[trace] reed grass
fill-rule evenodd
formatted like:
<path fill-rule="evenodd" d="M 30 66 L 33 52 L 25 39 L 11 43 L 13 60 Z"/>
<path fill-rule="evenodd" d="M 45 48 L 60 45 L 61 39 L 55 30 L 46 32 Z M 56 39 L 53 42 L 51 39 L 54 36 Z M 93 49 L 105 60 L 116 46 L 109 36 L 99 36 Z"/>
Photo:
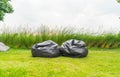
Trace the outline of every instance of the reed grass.
<path fill-rule="evenodd" d="M 98 48 L 116 48 L 120 47 L 120 33 L 115 34 L 111 33 L 103 33 L 96 35 L 88 32 L 84 33 L 83 33 L 79 31 L 75 32 L 75 30 L 71 28 L 63 27 L 65 28 L 59 28 L 51 29 L 50 27 L 46 26 L 45 27 L 44 25 L 40 27 L 33 31 L 33 30 L 26 27 L 27 28 L 20 28 L 16 31 L 11 31 L 7 29 L 4 29 L 2 33 L 0 35 L 0 41 L 5 43 L 7 45 L 11 47 L 12 48 L 31 48 L 33 44 L 41 42 L 48 40 L 52 40 L 59 44 L 60 45 L 65 41 L 71 39 L 75 39 L 82 40 L 86 43 L 89 48 L 95 47 Z"/>

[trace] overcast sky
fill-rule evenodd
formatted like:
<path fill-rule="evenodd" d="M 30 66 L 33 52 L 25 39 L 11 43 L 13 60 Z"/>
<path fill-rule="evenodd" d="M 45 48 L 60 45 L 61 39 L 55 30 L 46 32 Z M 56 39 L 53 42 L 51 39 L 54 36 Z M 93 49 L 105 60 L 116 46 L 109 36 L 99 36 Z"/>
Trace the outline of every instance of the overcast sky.
<path fill-rule="evenodd" d="M 120 4 L 117 3 L 116 0 L 12 0 L 11 4 L 12 4 L 14 9 L 14 13 L 10 14 L 7 14 L 5 17 L 4 22 L 0 22 L 2 27 L 3 25 L 1 24 L 5 24 L 11 27 L 12 24 L 12 27 L 26 24 L 31 25 L 41 25 L 39 24 L 54 25 L 60 26 L 62 25 L 66 26 L 70 25 L 78 28 L 82 27 L 86 28 L 90 28 L 94 30 L 99 30 L 97 29 L 101 28 L 104 30 L 115 30 L 119 31 L 120 29 L 120 18 L 119 20 L 120 14 Z"/>

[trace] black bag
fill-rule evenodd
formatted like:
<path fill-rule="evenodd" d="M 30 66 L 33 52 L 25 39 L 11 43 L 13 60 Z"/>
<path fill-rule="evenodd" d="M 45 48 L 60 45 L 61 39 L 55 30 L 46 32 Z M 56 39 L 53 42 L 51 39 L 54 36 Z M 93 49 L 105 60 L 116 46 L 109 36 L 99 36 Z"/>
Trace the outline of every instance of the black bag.
<path fill-rule="evenodd" d="M 85 43 L 84 42 L 79 40 L 72 39 L 70 40 L 69 40 L 63 43 L 60 49 L 61 55 L 65 56 L 74 57 L 86 57 L 88 53 L 88 50 Z"/>
<path fill-rule="evenodd" d="M 55 57 L 56 57 L 60 55 L 60 52 L 57 44 L 54 42 L 50 40 L 40 43 L 38 43 L 32 46 L 32 50 L 31 53 L 32 51 L 32 56 L 35 57 L 52 57 L 50 58 Z"/>

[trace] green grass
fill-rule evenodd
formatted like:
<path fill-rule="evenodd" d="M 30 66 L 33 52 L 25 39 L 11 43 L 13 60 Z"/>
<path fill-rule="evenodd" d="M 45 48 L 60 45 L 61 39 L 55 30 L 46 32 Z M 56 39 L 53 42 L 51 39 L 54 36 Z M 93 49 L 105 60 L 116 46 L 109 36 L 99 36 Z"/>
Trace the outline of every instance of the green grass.
<path fill-rule="evenodd" d="M 31 51 L 27 49 L 11 49 L 7 52 L 0 52 L 0 77 L 120 77 L 120 49 L 90 49 L 89 52 L 88 56 L 85 58 L 75 58 L 65 57 L 49 58 L 43 58 L 37 57 L 35 58 L 31 56 Z"/>

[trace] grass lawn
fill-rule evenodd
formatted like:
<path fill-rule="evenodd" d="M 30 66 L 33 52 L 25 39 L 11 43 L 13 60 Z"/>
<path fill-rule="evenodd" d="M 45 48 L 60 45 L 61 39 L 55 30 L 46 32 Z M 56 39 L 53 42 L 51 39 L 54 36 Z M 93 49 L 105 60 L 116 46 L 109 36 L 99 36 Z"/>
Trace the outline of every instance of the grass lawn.
<path fill-rule="evenodd" d="M 31 56 L 31 52 L 30 50 L 22 49 L 11 49 L 7 52 L 0 52 L 0 77 L 120 77 L 120 49 L 100 49 L 90 49 L 89 52 L 88 56 L 85 58 L 73 58 L 65 57 L 49 58 L 41 58 L 39 57 L 35 58 Z"/>

